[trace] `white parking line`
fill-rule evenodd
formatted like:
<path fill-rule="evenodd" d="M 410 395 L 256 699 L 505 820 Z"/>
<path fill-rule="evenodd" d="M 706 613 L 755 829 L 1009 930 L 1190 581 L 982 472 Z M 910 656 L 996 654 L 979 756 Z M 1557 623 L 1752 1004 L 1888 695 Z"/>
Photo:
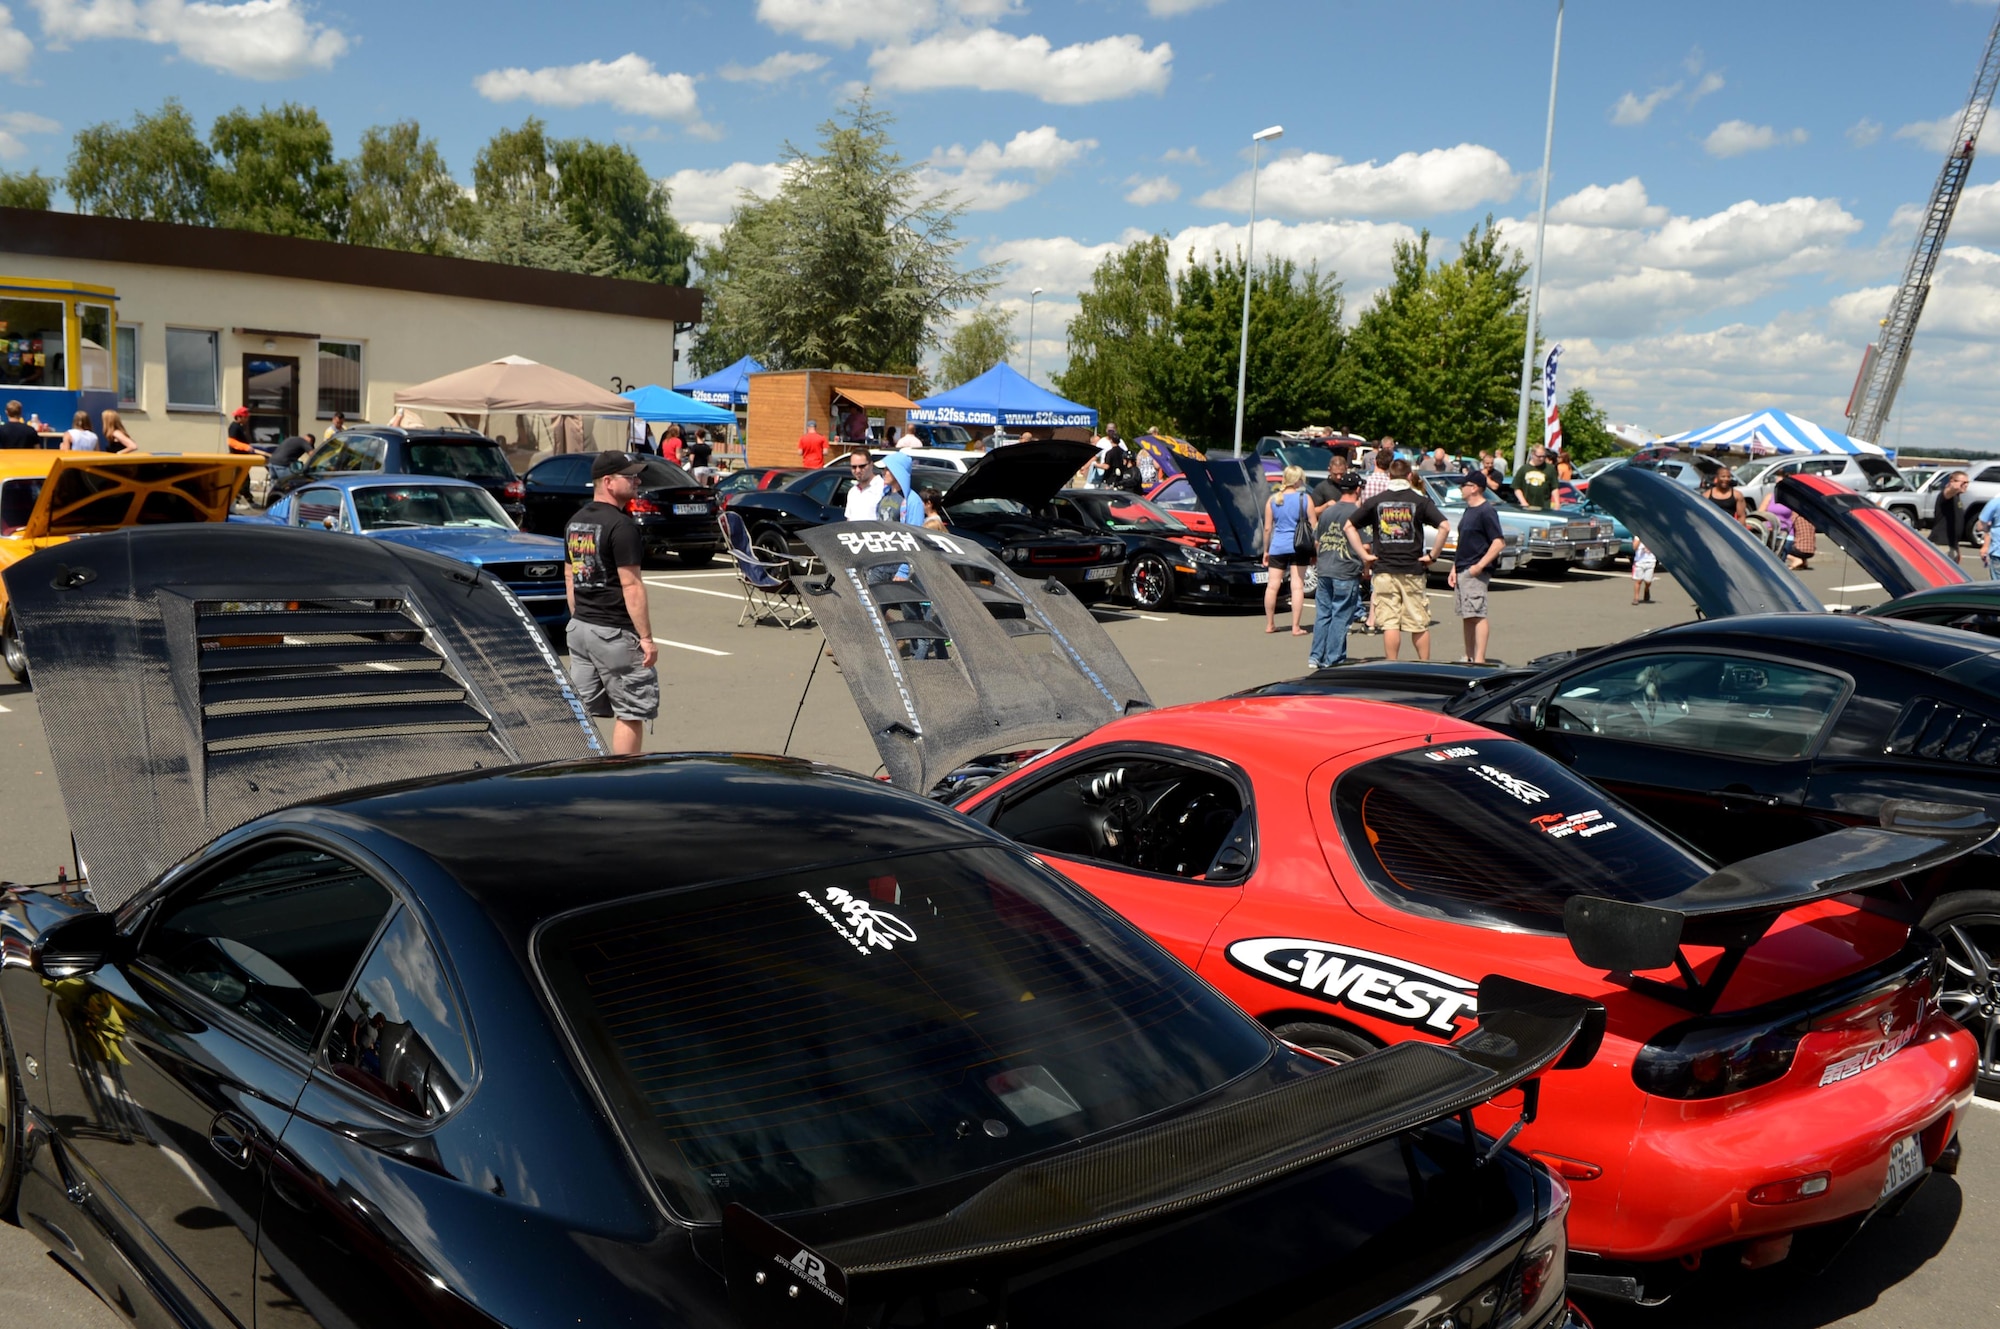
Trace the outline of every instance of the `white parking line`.
<path fill-rule="evenodd" d="M 1831 587 L 1834 592 L 1842 593 L 1883 589 L 1881 584 L 1876 582 L 1868 582 L 1859 584 Z"/>
<path fill-rule="evenodd" d="M 1142 613 L 1134 613 L 1133 616 L 1146 621 L 1155 622 L 1167 622 L 1171 620 L 1164 617 L 1151 615 Z"/>
<path fill-rule="evenodd" d="M 730 656 L 730 652 L 658 637 L 654 637 L 653 641 L 657 644 L 716 657 L 723 657 Z"/>
<path fill-rule="evenodd" d="M 644 578 L 647 584 L 665 589 L 672 589 L 684 592 L 710 595 L 733 600 L 740 600 L 741 596 L 737 593 L 724 592 L 682 585 L 652 578 Z"/>
<path fill-rule="evenodd" d="M 728 570 L 715 571 L 668 573 L 659 573 L 653 574 L 645 579 L 650 580 L 655 578 L 666 579 L 671 578 L 676 579 L 722 577 L 732 577 L 736 575 L 734 571 Z"/>
<path fill-rule="evenodd" d="M 0 703 L 0 713 L 11 713 L 11 709 Z"/>
<path fill-rule="evenodd" d="M 1977 1097 L 1975 1097 L 1971 1100 L 1973 1105 L 1991 1110 L 2000 1111 L 2000 1101 L 1993 1100 Z"/>

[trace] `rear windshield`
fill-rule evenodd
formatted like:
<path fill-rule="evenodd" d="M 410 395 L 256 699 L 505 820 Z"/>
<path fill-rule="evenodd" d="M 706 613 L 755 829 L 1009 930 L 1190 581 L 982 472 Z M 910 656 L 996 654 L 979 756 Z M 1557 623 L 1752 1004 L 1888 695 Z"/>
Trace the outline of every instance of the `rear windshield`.
<path fill-rule="evenodd" d="M 474 442 L 411 441 L 407 449 L 407 467 L 412 473 L 476 480 L 510 480 L 516 477 L 498 443 L 482 440 Z"/>
<path fill-rule="evenodd" d="M 699 488 L 698 483 L 688 472 L 668 461 L 648 458 L 645 463 L 645 473 L 641 476 L 642 488 Z"/>
<path fill-rule="evenodd" d="M 1265 1063 L 1270 1044 L 1241 1014 L 1121 922 L 1081 905 L 1071 888 L 1015 854 L 995 848 L 912 855 L 659 896 L 588 911 L 551 925 L 537 943 L 542 972 L 629 1139 L 676 1212 L 712 1222 L 730 1201 L 775 1214 L 879 1197 L 1001 1165 L 1184 1103 Z"/>
<path fill-rule="evenodd" d="M 1640 903 L 1666 898 L 1705 878 L 1712 869 L 1692 852 L 1535 750 L 1514 742 L 1483 740 L 1409 751 L 1360 765 L 1337 780 L 1332 797 L 1344 842 L 1370 888 L 1391 904 L 1430 916 L 1560 933 L 1565 902 L 1578 893 Z"/>

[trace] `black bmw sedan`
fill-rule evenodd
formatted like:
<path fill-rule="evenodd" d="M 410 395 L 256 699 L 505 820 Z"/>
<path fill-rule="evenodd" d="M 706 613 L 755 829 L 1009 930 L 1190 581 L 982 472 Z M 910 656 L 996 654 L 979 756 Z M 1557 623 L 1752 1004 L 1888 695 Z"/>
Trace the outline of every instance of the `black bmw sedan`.
<path fill-rule="evenodd" d="M 0 1203 L 139 1324 L 570 1326 L 1409 1324 L 1444 1309 L 1538 1329 L 1564 1324 L 1565 1188 L 1541 1166 L 1470 1130 L 1468 1108 L 1595 1050 L 1588 1003 L 1489 978 L 1478 1029 L 1453 1045 L 1393 1047 L 1336 1068 L 1278 1042 L 1131 926 L 1009 841 L 931 801 L 797 759 L 721 755 L 507 762 L 589 745 L 551 676 L 545 645 L 502 596 L 437 558 L 338 537 L 240 527 L 192 542 L 165 527 L 89 541 L 7 571 L 96 906 L 52 888 L 10 889 L 0 914 Z M 350 704 L 301 714 L 264 687 L 273 670 L 341 669 L 364 656 L 386 668 L 329 674 Z M 220 708 L 182 727 L 92 723 L 131 704 L 169 715 L 183 695 L 159 663 L 180 658 Z M 387 772 L 421 777 L 361 791 L 343 784 Z M 125 667 L 91 645 L 130 645 L 144 667 Z M 345 544 L 341 581 L 318 580 Z"/>
<path fill-rule="evenodd" d="M 709 564 L 723 548 L 717 517 L 719 503 L 715 490 L 701 485 L 682 468 L 661 458 L 646 457 L 638 494 L 625 510 L 642 532 L 648 557 L 676 556 L 683 566 L 698 567 Z M 553 455 L 530 468 L 524 480 L 526 514 L 520 523 L 525 531 L 561 537 L 576 510 L 590 501 L 594 489 L 589 472 L 595 453 Z"/>

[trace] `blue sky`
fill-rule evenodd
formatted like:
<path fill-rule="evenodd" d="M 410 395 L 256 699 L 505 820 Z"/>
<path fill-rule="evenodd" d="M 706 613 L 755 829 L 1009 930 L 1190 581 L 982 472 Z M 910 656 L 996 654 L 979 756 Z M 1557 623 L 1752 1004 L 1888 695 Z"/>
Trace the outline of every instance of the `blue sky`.
<path fill-rule="evenodd" d="M 1356 310 L 1385 276 L 1392 242 L 1428 227 L 1447 248 L 1489 212 L 1523 245 L 1530 241 L 1555 5 L 1441 0 L 1280 2 L 1275 0 L 741 0 L 737 3 L 306 3 L 302 0 L 12 0 L 0 29 L 0 165 L 60 172 L 74 130 L 179 96 L 202 124 L 229 107 L 292 99 L 317 106 L 347 153 L 368 124 L 417 118 L 462 178 L 488 135 L 536 113 L 556 132 L 626 140 L 675 191 L 675 213 L 712 235 L 741 188 L 772 189 L 782 142 L 809 143 L 818 123 L 863 82 L 895 116 L 903 153 L 967 199 L 968 257 L 1006 266 L 998 299 L 1026 319 L 1027 291 L 1037 284 L 1035 371 L 1040 378 L 1063 362 L 1062 328 L 1094 263 L 1136 234 L 1165 232 L 1182 252 L 1241 243 L 1249 134 L 1274 122 L 1287 131 L 1260 175 L 1258 245 L 1335 270 Z M 1574 0 L 1567 13 L 1543 330 L 1565 344 L 1568 382 L 1589 385 L 1615 418 L 1665 432 L 1776 404 L 1836 425 L 1862 348 L 1886 305 L 1994 16 L 1990 2 L 1637 4 Z M 2000 175 L 1976 165 L 1886 443 L 2000 444 L 1990 423 L 2000 405 Z"/>

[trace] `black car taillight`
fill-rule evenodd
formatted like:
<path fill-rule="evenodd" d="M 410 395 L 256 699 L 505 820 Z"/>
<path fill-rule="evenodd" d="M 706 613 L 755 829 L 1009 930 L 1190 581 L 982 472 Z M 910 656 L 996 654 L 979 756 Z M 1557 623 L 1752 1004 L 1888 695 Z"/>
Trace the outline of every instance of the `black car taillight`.
<path fill-rule="evenodd" d="M 661 513 L 662 509 L 657 503 L 645 498 L 635 497 L 627 503 L 625 509 L 628 515 L 657 515 Z"/>
<path fill-rule="evenodd" d="M 523 481 L 516 479 L 506 483 L 503 489 L 504 497 L 509 500 L 522 500 L 525 496 L 525 485 Z"/>
<path fill-rule="evenodd" d="M 1504 1318 L 1513 1323 L 1540 1324 L 1565 1296 L 1567 1253 L 1566 1221 L 1572 1198 L 1569 1186 L 1550 1170 L 1538 1169 L 1549 1190 L 1548 1202 L 1534 1233 L 1529 1237 L 1514 1268 L 1511 1288 L 1505 1289 L 1502 1310 L 1514 1312 Z"/>
<path fill-rule="evenodd" d="M 1696 1020 L 1669 1027 L 1647 1043 L 1635 1059 L 1632 1073 L 1636 1084 L 1646 1093 L 1678 1100 L 1699 1100 L 1725 1096 L 1775 1081 L 1786 1074 L 1811 1021 L 1790 1012 L 1781 1018 L 1755 1023 Z"/>

